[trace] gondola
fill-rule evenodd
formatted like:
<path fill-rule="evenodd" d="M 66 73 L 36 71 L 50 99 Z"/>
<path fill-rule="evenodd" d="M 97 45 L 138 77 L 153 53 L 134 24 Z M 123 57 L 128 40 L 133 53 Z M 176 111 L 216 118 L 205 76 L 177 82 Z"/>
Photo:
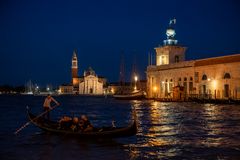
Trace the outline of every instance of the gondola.
<path fill-rule="evenodd" d="M 48 120 L 42 117 L 38 117 L 30 112 L 30 109 L 27 109 L 27 112 L 29 120 L 36 126 L 45 131 L 55 134 L 62 134 L 65 136 L 69 135 L 70 136 L 75 136 L 81 138 L 112 138 L 125 137 L 134 136 L 137 132 L 137 127 L 136 116 L 134 116 L 134 120 L 126 127 L 104 127 L 94 128 L 94 130 L 90 132 L 74 131 L 70 129 L 62 129 L 59 127 L 59 123 L 55 121 Z"/>

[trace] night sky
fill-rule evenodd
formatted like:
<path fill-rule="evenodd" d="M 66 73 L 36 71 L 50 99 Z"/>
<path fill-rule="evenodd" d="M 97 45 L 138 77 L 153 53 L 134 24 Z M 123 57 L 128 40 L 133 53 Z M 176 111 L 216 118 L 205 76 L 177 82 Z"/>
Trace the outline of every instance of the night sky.
<path fill-rule="evenodd" d="M 37 1 L 33 0 L 0 0 L 0 85 L 6 84 L 15 85 L 25 84 L 30 79 L 34 82 L 42 85 L 51 84 L 55 86 L 64 83 L 69 83 L 71 79 L 71 61 L 73 50 L 77 49 L 78 53 L 79 67 L 79 75 L 83 75 L 83 71 L 90 66 L 94 69 L 99 76 L 103 76 L 107 78 L 109 82 L 114 82 L 119 80 L 119 75 L 121 55 L 124 55 L 126 72 L 125 79 L 129 79 L 133 64 L 135 61 L 137 70 L 141 76 L 141 79 L 145 79 L 145 73 L 148 61 L 148 52 L 154 53 L 154 47 L 159 46 L 166 37 L 165 32 L 170 19 L 177 18 L 176 28 L 176 38 L 180 43 L 188 48 L 186 55 L 188 60 L 240 53 L 240 3 L 236 0 L 161 0 L 108 0 L 78 0 L 74 1 L 68 0 L 63 1 L 59 0 L 54 1 L 46 0 L 41 0 Z"/>

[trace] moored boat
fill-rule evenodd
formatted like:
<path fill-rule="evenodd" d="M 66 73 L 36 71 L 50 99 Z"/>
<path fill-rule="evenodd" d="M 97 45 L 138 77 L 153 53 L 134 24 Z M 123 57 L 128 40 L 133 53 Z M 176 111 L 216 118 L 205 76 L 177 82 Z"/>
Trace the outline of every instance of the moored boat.
<path fill-rule="evenodd" d="M 71 130 L 70 128 L 68 129 L 63 129 L 59 127 L 59 122 L 48 120 L 42 117 L 38 117 L 30 112 L 29 108 L 27 111 L 27 112 L 29 120 L 36 126 L 45 131 L 56 134 L 61 134 L 65 135 L 76 136 L 80 138 L 110 138 L 125 137 L 134 136 L 137 132 L 137 127 L 136 116 L 134 116 L 134 119 L 128 126 L 124 127 L 101 127 L 95 128 L 94 126 L 94 130 L 89 132 L 75 131 Z"/>
<path fill-rule="evenodd" d="M 145 93 L 144 92 L 140 90 L 141 91 L 137 91 L 127 94 L 119 94 L 113 95 L 114 98 L 122 100 L 135 100 L 144 99 L 145 97 Z"/>

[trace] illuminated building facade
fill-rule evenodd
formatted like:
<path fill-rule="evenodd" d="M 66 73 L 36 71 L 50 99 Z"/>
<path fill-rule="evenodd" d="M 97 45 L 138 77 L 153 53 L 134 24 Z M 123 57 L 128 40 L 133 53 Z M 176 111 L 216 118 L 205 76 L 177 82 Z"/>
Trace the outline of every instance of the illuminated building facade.
<path fill-rule="evenodd" d="M 76 49 L 73 53 L 72 60 L 72 82 L 70 86 L 63 85 L 62 88 L 63 91 L 67 91 L 68 94 L 71 90 L 71 85 L 72 87 L 72 93 L 75 94 L 103 94 L 104 90 L 103 87 L 105 87 L 106 83 L 106 79 L 103 77 L 98 77 L 93 69 L 90 66 L 88 70 L 84 72 L 84 76 L 79 77 L 78 74 L 78 61 Z"/>
<path fill-rule="evenodd" d="M 90 67 L 89 66 L 88 71 L 87 69 L 84 73 L 84 76 L 80 79 L 79 88 L 79 94 L 103 94 L 104 92 L 104 88 L 103 90 L 104 85 L 106 82 L 104 78 L 99 78 L 96 74 L 94 70 Z"/>
<path fill-rule="evenodd" d="M 203 59 L 187 61 L 185 61 L 185 55 L 186 47 L 179 45 L 175 37 L 176 34 L 173 26 L 176 22 L 176 19 L 170 22 L 169 28 L 166 30 L 167 40 L 164 40 L 163 46 L 155 48 L 156 54 L 156 65 L 149 65 L 147 68 L 147 94 L 149 98 L 170 98 L 174 100 L 183 100 L 192 97 L 205 98 L 226 99 L 230 98 L 235 99 L 240 99 L 240 54 Z"/>

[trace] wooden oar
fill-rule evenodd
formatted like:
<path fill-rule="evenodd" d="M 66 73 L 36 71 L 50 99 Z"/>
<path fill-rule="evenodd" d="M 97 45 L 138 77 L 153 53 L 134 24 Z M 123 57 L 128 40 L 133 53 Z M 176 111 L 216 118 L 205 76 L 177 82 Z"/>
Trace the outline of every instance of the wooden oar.
<path fill-rule="evenodd" d="M 49 112 L 58 106 L 60 105 L 56 105 L 52 107 L 48 110 L 40 114 L 33 119 L 29 121 L 22 126 L 18 129 L 16 130 L 14 134 L 15 134 L 15 135 L 27 126 L 33 121 L 37 119 L 42 116 L 48 112 Z"/>

